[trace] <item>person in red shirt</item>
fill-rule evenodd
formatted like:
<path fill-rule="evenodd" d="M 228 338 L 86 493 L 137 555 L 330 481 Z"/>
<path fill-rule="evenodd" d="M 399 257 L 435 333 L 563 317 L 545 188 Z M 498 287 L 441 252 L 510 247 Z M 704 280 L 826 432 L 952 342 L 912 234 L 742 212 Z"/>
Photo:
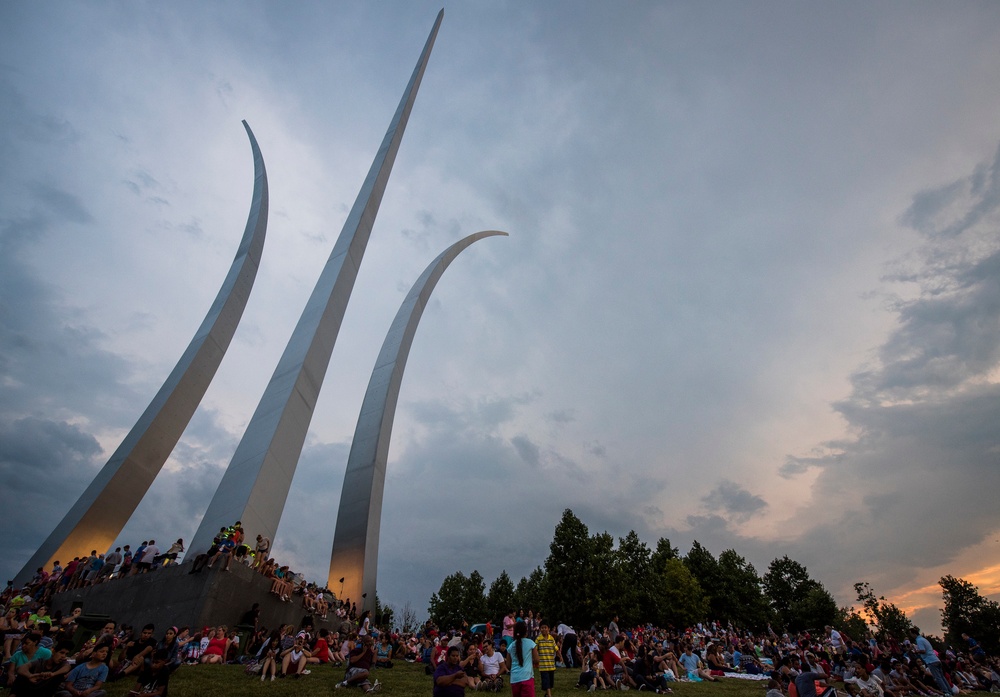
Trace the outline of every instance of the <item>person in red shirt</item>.
<path fill-rule="evenodd" d="M 447 638 L 443 635 L 438 637 L 438 643 L 434 648 L 431 655 L 431 664 L 432 668 L 436 668 L 438 664 L 446 654 L 448 646 Z"/>
<path fill-rule="evenodd" d="M 311 653 L 311 656 L 307 658 L 307 663 L 330 663 L 331 657 L 329 646 L 329 630 L 324 628 L 319 630 L 319 637 L 316 641 Z"/>
<path fill-rule="evenodd" d="M 626 685 L 632 688 L 638 687 L 630 675 L 627 667 L 624 662 L 623 651 L 626 636 L 622 633 L 617 636 L 614 645 L 610 645 L 607 641 L 602 641 L 601 645 L 604 668 L 608 674 L 615 682 L 624 681 Z"/>

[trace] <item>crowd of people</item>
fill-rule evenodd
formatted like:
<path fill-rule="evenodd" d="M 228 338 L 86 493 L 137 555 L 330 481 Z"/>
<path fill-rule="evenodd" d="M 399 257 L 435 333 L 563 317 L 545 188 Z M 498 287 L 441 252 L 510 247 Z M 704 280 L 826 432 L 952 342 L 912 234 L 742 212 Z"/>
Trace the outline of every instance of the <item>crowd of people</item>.
<path fill-rule="evenodd" d="M 769 697 L 824 697 L 840 690 L 854 697 L 941 697 L 978 692 L 1000 692 L 1000 658 L 988 655 L 973 637 L 963 635 L 966 646 L 957 650 L 950 646 L 940 655 L 915 627 L 904 641 L 878 641 L 872 634 L 856 642 L 830 625 L 820 632 L 776 633 L 770 629 L 756 633 L 714 623 L 679 630 L 646 626 L 620 631 L 616 616 L 607 625 L 580 632 L 560 622 L 553 630 L 538 614 L 529 612 L 527 616 L 508 614 L 496 628 L 502 627 L 497 650 L 505 653 L 513 697 L 534 697 L 534 678 L 515 671 L 529 662 L 539 670 L 540 689 L 552 697 L 554 671 L 558 667 L 580 670 L 576 688 L 589 690 L 644 690 L 657 693 L 671 693 L 671 683 L 739 679 L 766 682 Z M 486 666 L 469 659 L 482 656 L 483 641 L 492 648 L 493 625 L 487 624 L 479 635 L 463 634 L 431 652 L 429 660 L 436 665 L 434 697 L 462 697 L 466 688 L 483 689 L 485 683 Z M 520 686 L 522 679 L 532 683 Z"/>
<path fill-rule="evenodd" d="M 7 593 L 14 593 L 13 606 L 17 608 L 30 601 L 49 606 L 56 594 L 154 571 L 162 567 L 180 563 L 185 547 L 180 537 L 163 552 L 153 539 L 145 540 L 134 549 L 129 545 L 120 546 L 105 554 L 92 549 L 90 554 L 75 557 L 63 567 L 59 560 L 54 561 L 51 569 L 38 568 L 28 583 L 22 589 L 14 589 L 13 582 L 8 581 Z M 332 592 L 324 586 L 306 580 L 302 575 L 279 563 L 270 555 L 271 543 L 267 537 L 258 534 L 253 545 L 247 544 L 242 523 L 238 521 L 231 526 L 221 528 L 208 551 L 195 556 L 189 573 L 193 574 L 215 568 L 230 572 L 233 562 L 250 567 L 272 581 L 271 593 L 288 603 L 298 596 L 306 609 L 325 619 L 333 606 L 339 619 L 355 619 L 357 610 L 349 599 L 335 604 Z"/>
<path fill-rule="evenodd" d="M 581 631 L 561 622 L 549 624 L 537 611 L 510 612 L 498 622 L 441 631 L 430 622 L 414 632 L 378 628 L 367 610 L 360 617 L 350 600 L 337 601 L 328 590 L 309 583 L 269 557 L 270 542 L 259 535 L 253 548 L 245 544 L 240 523 L 222 529 L 209 550 L 196 558 L 189 573 L 241 563 L 272 579 L 271 593 L 285 601 L 300 600 L 305 618 L 298 629 L 289 624 L 271 630 L 260 625 L 258 604 L 246 612 L 239 624 L 252 630 L 243 635 L 225 626 L 197 628 L 171 626 L 160 632 L 152 624 L 137 629 L 110 621 L 81 647 L 73 643 L 82 608 L 49 614 L 48 604 L 56 592 L 150 571 L 175 561 L 184 548 L 180 539 L 163 554 L 151 539 L 131 554 L 128 545 L 104 557 L 95 552 L 62 568 L 56 563 L 51 574 L 41 570 L 25 588 L 16 591 L 11 583 L 0 596 L 0 631 L 4 644 L 0 681 L 17 697 L 103 697 L 106 682 L 125 679 L 145 694 L 166 695 L 171 674 L 184 665 L 240 663 L 251 678 L 264 682 L 310 675 L 317 664 L 344 669 L 336 688 L 356 687 L 367 693 L 379 691 L 383 683 L 373 675 L 401 661 L 424 664 L 434 697 L 464 697 L 465 690 L 500 692 L 509 684 L 513 697 L 535 697 L 535 670 L 545 697 L 553 697 L 557 669 L 575 671 L 577 689 L 593 692 L 601 690 L 671 692 L 673 683 L 739 679 L 766 682 L 769 697 L 827 697 L 838 689 L 853 697 L 945 697 L 978 691 L 1000 692 L 1000 660 L 986 653 L 973 637 L 963 636 L 966 646 L 937 652 L 918 630 L 903 640 L 879 641 L 872 635 L 856 640 L 830 626 L 819 632 L 778 633 L 772 630 L 753 632 L 714 622 L 680 630 L 649 625 L 620 629 L 617 616 Z M 314 631 L 314 620 L 326 620 L 332 611 L 331 627 Z"/>

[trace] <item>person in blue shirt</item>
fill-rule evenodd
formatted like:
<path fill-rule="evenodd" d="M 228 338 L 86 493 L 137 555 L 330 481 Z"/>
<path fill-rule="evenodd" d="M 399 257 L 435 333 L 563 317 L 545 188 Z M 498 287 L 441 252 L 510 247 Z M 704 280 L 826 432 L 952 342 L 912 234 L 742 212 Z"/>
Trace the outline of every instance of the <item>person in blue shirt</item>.
<path fill-rule="evenodd" d="M 937 655 L 929 641 L 919 633 L 919 628 L 914 626 L 909 631 L 911 638 L 926 666 L 934 678 L 940 690 L 943 694 L 952 694 L 951 686 L 948 682 L 944 674 L 943 665 Z"/>
<path fill-rule="evenodd" d="M 534 668 L 539 662 L 539 655 L 535 642 L 526 637 L 527 630 L 525 622 L 516 622 L 514 628 L 513 640 L 508 648 L 506 664 L 510 672 L 511 689 L 513 697 L 535 697 L 534 678 Z"/>
<path fill-rule="evenodd" d="M 961 636 L 967 643 L 969 647 L 969 651 L 971 656 L 975 662 L 981 662 L 986 656 L 985 651 L 975 638 L 971 637 L 968 633 L 963 632 Z"/>
<path fill-rule="evenodd" d="M 87 662 L 76 665 L 69 673 L 62 686 L 62 690 L 58 695 L 66 694 L 72 697 L 103 697 L 107 694 L 102 688 L 108 677 L 108 668 L 105 662 L 111 648 L 107 645 L 100 645 L 95 647 Z"/>

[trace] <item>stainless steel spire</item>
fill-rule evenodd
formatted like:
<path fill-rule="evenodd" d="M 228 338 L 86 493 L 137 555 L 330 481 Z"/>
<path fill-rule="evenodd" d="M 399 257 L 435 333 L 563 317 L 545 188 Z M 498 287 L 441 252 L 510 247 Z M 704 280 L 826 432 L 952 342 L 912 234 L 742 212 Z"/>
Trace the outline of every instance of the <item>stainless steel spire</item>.
<path fill-rule="evenodd" d="M 414 284 L 398 311 L 384 341 L 371 376 L 356 427 L 343 484 L 327 586 L 338 594 L 340 599 L 349 598 L 361 609 L 374 609 L 380 527 L 387 455 L 402 376 L 415 333 L 428 299 L 441 276 L 458 254 L 473 243 L 486 237 L 508 234 L 500 231 L 482 231 L 468 236 L 449 247 L 432 262 Z"/>
<path fill-rule="evenodd" d="M 190 545 L 188 556 L 205 551 L 220 528 L 240 520 L 251 535 L 262 534 L 273 540 L 329 362 L 389 175 L 420 83 L 443 16 L 443 9 L 438 15 L 397 109 L 340 235 L 228 468 Z"/>
<path fill-rule="evenodd" d="M 184 353 L 156 395 L 113 455 L 65 516 L 16 576 L 17 584 L 29 580 L 38 567 L 47 567 L 56 559 L 66 562 L 93 549 L 103 552 L 112 544 L 148 490 L 188 424 L 217 370 L 240 321 L 258 270 L 266 232 L 268 213 L 268 187 L 263 158 L 251 128 L 244 122 L 253 153 L 255 175 L 251 207 L 242 239 L 230 269 L 210 309 Z"/>

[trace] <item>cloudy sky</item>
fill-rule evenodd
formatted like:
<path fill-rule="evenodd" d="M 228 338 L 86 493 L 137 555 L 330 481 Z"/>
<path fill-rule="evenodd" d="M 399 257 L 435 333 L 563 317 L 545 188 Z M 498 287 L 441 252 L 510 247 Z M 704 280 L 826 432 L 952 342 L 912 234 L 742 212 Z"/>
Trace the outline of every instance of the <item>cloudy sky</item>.
<path fill-rule="evenodd" d="M 325 579 L 347 453 L 374 358 L 399 304 L 423 268 L 450 243 L 483 228 L 509 231 L 464 251 L 441 279 L 416 335 L 400 396 L 384 493 L 379 596 L 422 613 L 446 573 L 478 569 L 490 581 L 504 568 L 517 580 L 543 561 L 562 509 L 572 508 L 592 530 L 670 539 L 685 552 L 695 538 L 716 554 L 732 546 L 762 570 L 781 553 L 800 560 L 846 604 L 854 581 L 866 580 L 931 626 L 937 621 L 937 578 L 948 572 L 1000 593 L 1000 53 L 1000 5 L 994 3 L 617 3 L 613 2 L 477 2 L 449 5 L 370 240 L 275 542 L 276 554 L 314 578 Z M 118 445 L 180 356 L 219 289 L 243 231 L 252 187 L 252 161 L 241 118 L 253 127 L 269 170 L 271 213 L 261 270 L 234 342 L 189 428 L 120 539 L 191 536 L 276 364 L 374 156 L 440 4 L 407 2 L 2 3 L 0 22 L 0 471 L 4 484 L 3 575 L 15 573 Z"/>

